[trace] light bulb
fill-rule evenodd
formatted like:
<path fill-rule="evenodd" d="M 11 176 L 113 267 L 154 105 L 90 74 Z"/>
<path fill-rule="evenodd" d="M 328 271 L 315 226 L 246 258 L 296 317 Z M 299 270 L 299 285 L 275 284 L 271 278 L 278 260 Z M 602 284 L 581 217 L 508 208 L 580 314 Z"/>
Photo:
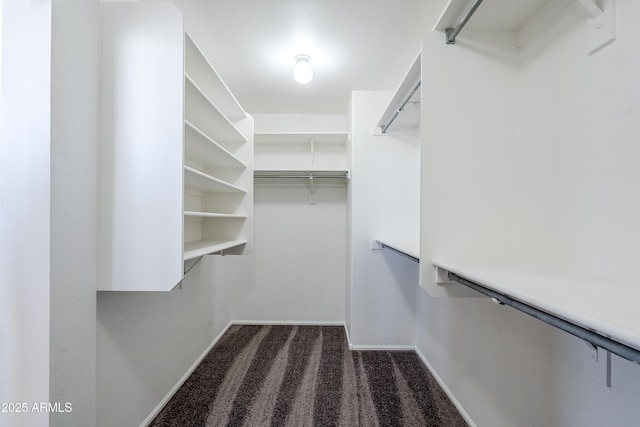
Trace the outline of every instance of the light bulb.
<path fill-rule="evenodd" d="M 298 55 L 295 57 L 296 63 L 293 69 L 293 75 L 295 80 L 300 84 L 306 84 L 310 82 L 313 76 L 313 69 L 309 62 L 310 57 L 306 55 Z"/>

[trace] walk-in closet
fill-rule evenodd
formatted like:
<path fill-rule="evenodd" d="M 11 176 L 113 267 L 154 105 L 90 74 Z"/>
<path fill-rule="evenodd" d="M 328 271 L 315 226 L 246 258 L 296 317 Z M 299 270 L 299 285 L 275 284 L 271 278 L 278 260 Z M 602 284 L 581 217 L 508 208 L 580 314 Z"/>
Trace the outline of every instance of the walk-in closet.
<path fill-rule="evenodd" d="M 0 191 L 0 426 L 368 426 L 587 427 L 640 425 L 640 276 L 634 268 L 640 253 L 640 27 L 640 3 L 633 0 L 273 0 L 138 0 L 44 0 L 36 2 L 1 2 Z"/>

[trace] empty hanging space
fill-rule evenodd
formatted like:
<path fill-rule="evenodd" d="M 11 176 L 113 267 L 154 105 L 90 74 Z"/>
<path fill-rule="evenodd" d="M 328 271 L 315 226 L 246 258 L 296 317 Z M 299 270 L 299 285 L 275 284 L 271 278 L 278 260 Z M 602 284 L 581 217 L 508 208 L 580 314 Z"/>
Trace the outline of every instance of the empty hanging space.
<path fill-rule="evenodd" d="M 591 90 L 591 81 L 604 49 L 613 49 L 609 39 L 594 49 L 590 33 L 594 18 L 613 19 L 611 2 L 600 5 L 587 0 L 576 2 L 529 2 L 529 7 L 513 8 L 506 2 L 451 2 L 422 49 L 431 51 L 431 60 L 424 63 L 423 76 L 429 75 L 423 119 L 429 125 L 424 127 L 422 198 L 432 220 L 423 222 L 422 255 L 431 262 L 422 264 L 421 284 L 431 296 L 490 296 L 539 319 L 551 318 L 550 324 L 637 363 L 640 359 L 640 331 L 633 302 L 640 298 L 640 289 L 628 279 L 634 275 L 629 264 L 623 261 L 638 248 L 627 235 L 636 225 L 620 206 L 638 212 L 638 208 L 622 195 L 631 189 L 628 173 L 618 167 L 639 152 L 618 138 L 618 153 L 610 152 L 611 135 L 621 135 L 615 124 L 626 124 L 625 115 L 606 109 L 616 84 L 600 82 L 600 88 Z M 554 48 L 552 39 L 536 37 L 543 27 L 551 31 L 567 31 L 571 38 L 589 43 L 575 43 L 561 55 L 550 54 L 546 62 L 540 61 L 541 50 Z M 579 82 L 589 88 L 574 92 L 554 78 L 558 69 L 574 71 L 574 83 Z M 607 167 L 594 166 L 592 153 L 601 153 Z M 607 264 L 599 259 L 606 246 Z M 464 23 L 462 31 L 451 31 Z M 608 123 L 599 119 L 608 115 Z"/>

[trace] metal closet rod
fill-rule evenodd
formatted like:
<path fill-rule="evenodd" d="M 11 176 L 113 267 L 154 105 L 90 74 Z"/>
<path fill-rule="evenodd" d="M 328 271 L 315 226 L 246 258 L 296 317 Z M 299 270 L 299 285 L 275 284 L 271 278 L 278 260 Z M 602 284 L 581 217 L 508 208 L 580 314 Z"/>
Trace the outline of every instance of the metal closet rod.
<path fill-rule="evenodd" d="M 393 116 L 386 125 L 381 127 L 381 133 L 385 134 L 388 128 L 394 121 L 396 119 L 400 112 L 402 112 L 407 103 L 408 103 L 415 93 L 420 87 L 421 85 L 421 81 L 418 81 L 417 83 L 409 95 L 404 101 L 400 107 L 398 108 Z"/>
<path fill-rule="evenodd" d="M 529 305 L 513 299 L 506 295 L 497 292 L 477 283 L 461 277 L 449 271 L 448 275 L 449 279 L 464 285 L 493 299 L 501 304 L 507 305 L 577 337 L 593 345 L 608 351 L 637 364 L 640 364 L 640 351 L 612 339 L 548 313 Z"/>
<path fill-rule="evenodd" d="M 379 242 L 381 247 L 384 248 L 388 249 L 400 255 L 408 258 L 413 261 L 418 263 L 420 262 L 419 258 L 417 258 L 407 253 L 390 246 L 384 243 L 380 242 Z"/>
<path fill-rule="evenodd" d="M 465 14 L 454 28 L 447 28 L 445 33 L 446 35 L 446 44 L 455 44 L 455 40 L 457 36 L 467 23 L 471 17 L 475 12 L 483 0 L 475 0 L 474 2 Z"/>
<path fill-rule="evenodd" d="M 255 174 L 254 178 L 266 179 L 267 178 L 288 178 L 303 179 L 307 179 L 311 178 L 316 179 L 328 178 L 331 179 L 345 179 L 348 177 L 345 175 L 316 175 L 312 174 L 302 175 L 263 175 Z"/>

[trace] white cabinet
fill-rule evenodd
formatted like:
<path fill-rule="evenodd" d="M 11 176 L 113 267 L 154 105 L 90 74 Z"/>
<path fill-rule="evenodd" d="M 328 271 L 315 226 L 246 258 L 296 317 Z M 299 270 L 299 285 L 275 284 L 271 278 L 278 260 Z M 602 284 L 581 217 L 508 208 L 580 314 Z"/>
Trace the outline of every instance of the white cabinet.
<path fill-rule="evenodd" d="M 182 14 L 173 3 L 102 3 L 101 8 L 100 148 L 99 229 L 99 290 L 169 291 L 182 280 L 184 261 L 198 256 L 223 251 L 242 253 L 251 249 L 252 221 L 252 167 L 253 119 L 247 115 L 184 30 Z"/>

